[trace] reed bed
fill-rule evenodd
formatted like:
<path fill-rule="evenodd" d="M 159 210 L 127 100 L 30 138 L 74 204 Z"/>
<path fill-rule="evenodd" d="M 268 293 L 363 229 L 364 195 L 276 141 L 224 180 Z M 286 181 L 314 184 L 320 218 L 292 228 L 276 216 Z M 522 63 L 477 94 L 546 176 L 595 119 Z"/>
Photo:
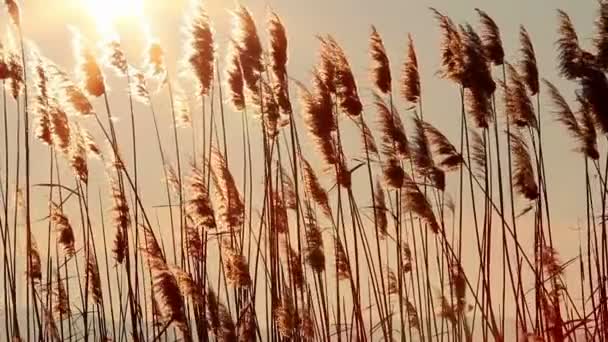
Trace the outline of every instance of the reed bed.
<path fill-rule="evenodd" d="M 436 44 L 442 61 L 437 76 L 454 85 L 460 131 L 453 141 L 433 124 L 442 119 L 425 113 L 422 96 L 430 93 L 421 80 L 414 36 L 408 35 L 403 61 L 391 61 L 380 31 L 371 26 L 369 41 L 369 76 L 354 75 L 346 51 L 332 35 L 318 36 L 318 60 L 310 65 L 310 80 L 296 80 L 289 76 L 289 31 L 278 13 L 268 13 L 261 22 L 242 4 L 231 11 L 233 27 L 227 47 L 219 46 L 211 19 L 203 4 L 196 4 L 184 22 L 184 59 L 170 64 L 160 41 L 150 37 L 144 60 L 128 60 L 118 37 L 93 43 L 73 29 L 74 53 L 78 62 L 71 72 L 47 57 L 21 31 L 31 22 L 15 0 L 4 0 L 12 38 L 0 44 L 0 75 L 3 103 L 0 231 L 2 240 L 2 341 L 166 341 L 171 340 L 198 341 L 604 341 L 608 340 L 607 150 L 608 118 L 608 3 L 600 0 L 591 51 L 585 50 L 568 13 L 557 11 L 556 42 L 559 75 L 576 86 L 574 103 L 540 75 L 532 38 L 522 25 L 516 59 L 507 61 L 499 27 L 488 13 L 475 8 L 480 22 L 458 24 L 438 9 L 429 9 L 429 23 L 435 23 L 442 39 Z M 548 182 L 554 165 L 545 165 L 544 115 L 553 117 L 572 138 L 585 188 L 575 197 L 586 204 L 577 257 L 562 261 L 555 239 Z M 154 144 L 143 151 L 138 120 L 152 119 Z M 127 89 L 128 107 L 114 106 L 110 87 Z M 145 184 L 148 167 L 163 175 L 159 183 Z M 30 143 L 46 147 L 44 156 L 32 156 Z M 142 152 L 157 159 L 157 164 L 142 166 Z"/>

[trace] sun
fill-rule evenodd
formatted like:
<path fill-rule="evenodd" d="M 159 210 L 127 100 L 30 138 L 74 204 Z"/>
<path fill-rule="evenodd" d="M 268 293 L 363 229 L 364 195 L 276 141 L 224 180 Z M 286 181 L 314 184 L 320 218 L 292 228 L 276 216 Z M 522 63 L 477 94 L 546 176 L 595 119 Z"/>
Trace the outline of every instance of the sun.
<path fill-rule="evenodd" d="M 113 34 L 113 27 L 120 21 L 135 19 L 139 19 L 143 16 L 144 4 L 144 0 L 82 0 L 91 16 L 95 20 L 97 28 L 101 34 Z"/>

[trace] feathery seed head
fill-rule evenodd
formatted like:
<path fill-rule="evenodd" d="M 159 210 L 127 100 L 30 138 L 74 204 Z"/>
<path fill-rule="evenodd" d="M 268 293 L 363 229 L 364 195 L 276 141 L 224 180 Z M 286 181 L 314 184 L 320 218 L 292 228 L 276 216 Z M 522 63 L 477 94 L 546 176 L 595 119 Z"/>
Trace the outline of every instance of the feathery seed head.
<path fill-rule="evenodd" d="M 504 53 L 499 28 L 495 21 L 485 12 L 477 8 L 476 11 L 479 15 L 482 27 L 481 33 L 481 37 L 486 57 L 495 65 L 502 65 L 504 61 Z"/>
<path fill-rule="evenodd" d="M 210 21 L 206 11 L 202 4 L 197 4 L 195 10 L 195 14 L 188 22 L 186 26 L 187 41 L 186 46 L 186 62 L 189 66 L 192 73 L 196 78 L 198 82 L 198 95 L 202 96 L 208 95 L 211 88 L 214 77 L 215 47 L 214 40 L 214 36 Z"/>
<path fill-rule="evenodd" d="M 76 29 L 71 29 L 74 36 L 73 41 L 77 64 L 77 74 L 81 82 L 81 86 L 90 96 L 97 97 L 104 95 L 106 91 L 105 81 L 100 67 L 98 63 L 93 50 Z"/>
<path fill-rule="evenodd" d="M 418 103 L 421 95 L 421 88 L 419 71 L 417 58 L 413 40 L 411 34 L 408 34 L 408 43 L 406 59 L 403 65 L 402 72 L 402 77 L 401 94 L 405 100 L 413 104 Z"/>
<path fill-rule="evenodd" d="M 371 77 L 377 89 L 384 94 L 391 92 L 391 83 L 392 81 L 389 61 L 384 44 L 380 35 L 374 26 L 372 26 L 372 32 L 370 38 L 370 53 L 372 60 L 372 66 Z"/>

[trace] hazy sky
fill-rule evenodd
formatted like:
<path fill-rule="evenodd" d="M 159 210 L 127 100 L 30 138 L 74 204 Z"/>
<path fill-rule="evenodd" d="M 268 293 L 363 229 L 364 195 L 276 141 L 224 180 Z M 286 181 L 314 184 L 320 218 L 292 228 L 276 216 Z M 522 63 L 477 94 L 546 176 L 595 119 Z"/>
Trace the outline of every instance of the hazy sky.
<path fill-rule="evenodd" d="M 533 39 L 542 76 L 556 83 L 570 99 L 574 86 L 559 80 L 555 72 L 556 56 L 554 42 L 556 38 L 556 9 L 561 8 L 570 14 L 580 34 L 582 43 L 588 45 L 597 5 L 593 0 L 578 1 L 562 0 L 529 1 L 525 0 L 503 1 L 472 0 L 444 1 L 419 0 L 415 1 L 322 0 L 295 1 L 252 1 L 243 1 L 254 13 L 261 31 L 267 12 L 272 9 L 279 13 L 288 29 L 290 55 L 289 70 L 291 77 L 308 82 L 310 69 L 315 62 L 318 44 L 315 35 L 330 33 L 340 42 L 349 56 L 351 64 L 357 76 L 361 93 L 367 98 L 371 92 L 368 78 L 368 40 L 371 24 L 376 25 L 386 44 L 396 77 L 405 52 L 406 36 L 411 33 L 414 39 L 421 67 L 425 117 L 455 140 L 458 136 L 459 99 L 457 90 L 453 84 L 438 78 L 435 74 L 438 68 L 438 30 L 428 7 L 435 7 L 459 23 L 467 21 L 474 25 L 478 24 L 474 8 L 480 7 L 490 14 L 500 26 L 508 60 L 515 62 L 518 58 L 518 29 L 520 24 L 525 25 Z M 92 21 L 81 0 L 69 0 L 53 1 L 51 6 L 47 0 L 27 0 L 24 6 L 25 35 L 40 46 L 43 53 L 69 69 L 73 63 L 68 25 L 72 25 L 80 29 L 92 40 L 96 40 Z M 584 217 L 583 202 L 571 203 L 572 198 L 584 199 L 580 156 L 572 151 L 572 140 L 567 137 L 563 128 L 553 121 L 548 106 L 544 106 L 546 161 L 554 219 L 565 228 L 577 223 L 577 218 Z M 180 27 L 188 5 L 186 0 L 145 0 L 145 14 L 154 35 L 158 36 L 167 53 L 171 62 L 182 55 Z M 228 10 L 234 7 L 234 1 L 213 0 L 205 2 L 216 30 L 219 53 L 223 55 L 231 23 Z M 141 56 L 145 42 L 141 30 L 134 28 L 134 20 L 119 25 L 122 38 L 133 61 Z M 114 85 L 112 97 L 117 103 L 124 100 L 121 86 Z M 144 141 L 152 136 L 140 136 Z"/>

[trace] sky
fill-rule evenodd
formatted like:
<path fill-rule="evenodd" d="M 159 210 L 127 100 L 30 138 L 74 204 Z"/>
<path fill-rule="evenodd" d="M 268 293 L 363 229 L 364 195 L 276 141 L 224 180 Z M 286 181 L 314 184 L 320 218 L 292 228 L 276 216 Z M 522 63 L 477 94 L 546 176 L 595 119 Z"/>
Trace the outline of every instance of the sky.
<path fill-rule="evenodd" d="M 413 37 L 420 65 L 425 118 L 445 133 L 455 143 L 458 138 L 460 109 L 458 87 L 436 75 L 439 68 L 439 30 L 428 7 L 435 7 L 458 23 L 468 22 L 478 28 L 478 17 L 474 10 L 477 6 L 491 15 L 500 27 L 508 61 L 518 62 L 518 34 L 520 25 L 524 25 L 532 37 L 541 75 L 558 86 L 569 100 L 573 99 L 574 85 L 560 79 L 556 73 L 557 57 L 555 46 L 557 22 L 556 9 L 562 9 L 570 15 L 578 31 L 583 46 L 590 48 L 597 5 L 594 0 L 522 0 L 500 1 L 478 0 L 315 0 L 302 1 L 288 0 L 242 0 L 253 13 L 263 38 L 263 24 L 269 11 L 277 11 L 288 31 L 290 59 L 288 69 L 292 79 L 308 82 L 313 65 L 317 61 L 318 35 L 332 34 L 347 53 L 365 104 L 365 115 L 370 118 L 375 114 L 371 111 L 368 48 L 371 25 L 375 25 L 384 40 L 392 65 L 394 81 L 398 83 L 400 66 L 404 59 L 408 33 Z M 543 133 L 552 219 L 560 252 L 567 256 L 578 252 L 576 226 L 583 226 L 585 217 L 584 186 L 584 171 L 581 156 L 573 150 L 574 144 L 562 126 L 554 121 L 544 91 L 540 97 L 543 104 Z M 74 63 L 69 26 L 77 27 L 92 43 L 99 40 L 94 21 L 83 0 L 31 0 L 23 1 L 24 31 L 27 39 L 35 42 L 42 53 L 68 70 L 72 70 Z M 189 6 L 186 0 L 145 0 L 144 15 L 152 34 L 158 38 L 166 52 L 168 61 L 175 61 L 182 56 L 184 39 L 181 28 Z M 138 147 L 143 150 L 140 161 L 143 168 L 142 183 L 153 185 L 142 189 L 143 198 L 154 198 L 146 205 L 162 205 L 162 187 L 158 186 L 161 175 L 156 154 L 152 123 L 146 108 L 137 106 L 136 111 L 140 133 Z M 204 2 L 215 29 L 219 57 L 223 58 L 231 27 L 229 10 L 235 7 L 234 1 L 211 0 Z M 140 62 L 146 41 L 141 27 L 134 18 L 122 18 L 117 26 L 130 60 Z M 235 116 L 227 118 L 230 149 L 238 152 L 240 147 L 240 119 Z M 155 105 L 165 129 L 162 138 L 168 143 L 172 140 L 167 101 L 161 97 Z M 124 85 L 113 83 L 109 99 L 116 108 L 125 108 Z M 118 112 L 118 120 L 125 123 L 119 129 L 118 136 L 128 137 L 128 114 Z M 37 182 L 42 182 L 48 171 L 42 167 L 36 167 L 33 172 Z M 32 158 L 43 158 L 49 152 L 37 144 Z M 0 13 L 0 31 L 7 24 L 6 16 Z M 357 141 L 358 135 L 345 138 Z M 177 65 L 170 65 L 176 71 Z"/>
<path fill-rule="evenodd" d="M 457 87 L 435 75 L 438 69 L 439 31 L 428 7 L 434 7 L 453 18 L 456 23 L 470 22 L 474 27 L 479 23 L 474 9 L 479 7 L 491 15 L 500 27 L 507 60 L 515 64 L 518 60 L 518 31 L 520 25 L 524 25 L 533 39 L 541 76 L 555 83 L 569 100 L 573 98 L 574 84 L 560 80 L 556 73 L 556 9 L 563 9 L 570 15 L 578 31 L 583 45 L 589 47 L 596 7 L 595 0 L 577 1 L 562 0 L 528 1 L 524 0 L 502 1 L 461 0 L 457 1 L 422 0 L 413 1 L 321 0 L 297 1 L 268 1 L 250 0 L 241 2 L 250 8 L 257 20 L 261 36 L 265 37 L 263 26 L 268 11 L 273 10 L 279 14 L 287 28 L 289 39 L 289 73 L 292 78 L 306 82 L 310 79 L 310 72 L 317 59 L 318 35 L 332 34 L 345 50 L 357 79 L 362 97 L 368 100 L 370 94 L 368 42 L 371 25 L 375 25 L 384 40 L 392 65 L 394 80 L 398 82 L 399 69 L 405 54 L 407 34 L 412 34 L 418 56 L 421 72 L 425 118 L 442 130 L 455 142 L 458 137 L 459 99 Z M 562 229 L 569 229 L 579 223 L 585 217 L 581 158 L 573 149 L 572 141 L 561 126 L 553 120 L 545 99 L 541 97 L 543 104 L 544 139 L 551 205 L 555 219 Z M 28 0 L 23 7 L 26 37 L 35 42 L 44 54 L 70 71 L 74 62 L 69 26 L 77 27 L 92 42 L 100 39 L 85 0 L 68 0 L 54 1 L 52 5 L 42 0 Z M 180 58 L 184 51 L 182 27 L 189 5 L 186 0 L 144 0 L 144 15 L 153 35 L 159 39 L 165 50 L 169 63 Z M 220 61 L 224 54 L 231 27 L 229 10 L 235 7 L 234 1 L 211 0 L 204 2 L 215 29 Z M 141 60 L 146 42 L 141 27 L 134 18 L 122 18 L 117 26 L 125 47 L 132 61 Z M 109 98 L 118 105 L 125 102 L 123 87 L 114 85 Z M 140 120 L 144 131 L 151 127 L 150 120 Z M 159 113 L 166 109 L 166 101 L 159 101 Z M 143 146 L 152 146 L 145 141 L 153 136 L 141 136 Z M 238 138 L 239 129 L 229 130 Z M 365 115 L 372 116 L 374 112 L 370 111 Z M 571 200 L 579 197 L 581 202 Z M 371 109 L 368 101 L 365 108 Z"/>

